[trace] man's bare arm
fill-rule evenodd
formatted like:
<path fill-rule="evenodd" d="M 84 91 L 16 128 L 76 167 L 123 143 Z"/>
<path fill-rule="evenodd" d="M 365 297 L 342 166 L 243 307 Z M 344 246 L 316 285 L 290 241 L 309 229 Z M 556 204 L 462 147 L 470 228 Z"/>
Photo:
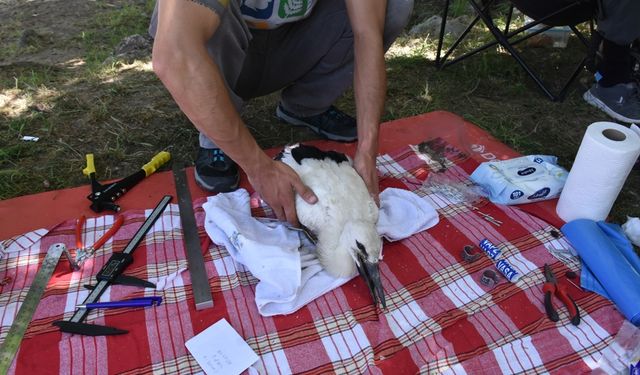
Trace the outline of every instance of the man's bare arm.
<path fill-rule="evenodd" d="M 153 48 L 153 66 L 154 70 L 181 109 L 196 127 L 200 131 L 210 138 L 246 172 L 252 185 L 273 209 L 278 218 L 297 224 L 295 209 L 294 190 L 311 204 L 317 199 L 309 188 L 305 186 L 294 171 L 285 164 L 271 160 L 257 144 L 240 117 L 230 98 L 218 67 L 208 54 L 205 44 L 217 29 L 220 23 L 220 17 L 214 12 L 194 2 L 185 0 L 165 1 L 159 3 L 158 25 Z"/>
<path fill-rule="evenodd" d="M 386 0 L 346 0 L 348 14 L 354 35 L 355 62 L 354 75 L 354 86 L 357 114 L 358 136 L 358 145 L 354 161 L 354 165 L 364 180 L 371 194 L 378 200 L 378 180 L 375 162 L 378 150 L 378 131 L 380 120 L 384 107 L 386 92 L 386 76 L 384 56 L 383 36 L 386 7 Z"/>

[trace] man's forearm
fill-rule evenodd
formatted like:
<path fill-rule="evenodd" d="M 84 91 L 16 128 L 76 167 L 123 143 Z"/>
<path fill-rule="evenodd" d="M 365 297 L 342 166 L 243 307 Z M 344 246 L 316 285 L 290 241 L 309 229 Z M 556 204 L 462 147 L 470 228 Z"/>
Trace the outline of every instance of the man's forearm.
<path fill-rule="evenodd" d="M 386 90 L 386 77 L 382 39 L 374 36 L 356 36 L 354 41 L 355 55 L 354 86 L 358 126 L 359 150 L 374 157 L 377 153 L 378 145 L 378 129 L 384 105 Z"/>
<path fill-rule="evenodd" d="M 171 74 L 158 74 L 178 105 L 199 131 L 211 139 L 221 148 L 248 173 L 263 164 L 268 157 L 259 147 L 241 119 L 228 94 L 222 77 L 217 67 L 207 55 L 205 49 L 194 48 L 187 52 L 175 51 L 170 55 L 165 55 L 163 63 Z M 193 53 L 206 55 L 194 58 Z"/>
<path fill-rule="evenodd" d="M 383 37 L 386 6 L 386 0 L 347 0 L 347 9 L 354 36 L 354 89 L 355 93 L 358 129 L 358 153 L 365 155 L 369 158 L 376 157 L 378 146 L 378 128 L 384 105 L 386 90 L 386 77 L 384 57 Z"/>

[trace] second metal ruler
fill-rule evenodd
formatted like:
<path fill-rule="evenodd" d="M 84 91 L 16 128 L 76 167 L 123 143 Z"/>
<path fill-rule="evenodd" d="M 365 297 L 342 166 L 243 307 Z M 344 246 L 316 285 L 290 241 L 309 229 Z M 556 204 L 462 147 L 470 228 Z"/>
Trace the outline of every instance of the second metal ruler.
<path fill-rule="evenodd" d="M 190 274 L 196 310 L 200 310 L 213 307 L 212 293 L 206 271 L 197 227 L 185 170 L 174 167 L 173 171 L 174 175 L 183 234 L 185 240 L 187 261 Z"/>

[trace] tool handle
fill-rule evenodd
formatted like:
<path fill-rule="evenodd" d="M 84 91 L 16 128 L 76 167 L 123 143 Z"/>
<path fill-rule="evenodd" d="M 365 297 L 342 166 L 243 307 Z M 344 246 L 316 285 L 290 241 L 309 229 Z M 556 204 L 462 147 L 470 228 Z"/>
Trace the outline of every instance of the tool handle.
<path fill-rule="evenodd" d="M 86 167 L 82 171 L 85 176 L 90 177 L 91 173 L 95 173 L 94 159 L 94 155 L 92 154 L 86 154 L 86 163 L 87 163 Z"/>
<path fill-rule="evenodd" d="M 569 297 L 565 285 L 558 285 L 555 293 L 558 298 L 562 301 L 567 308 L 571 321 L 572 325 L 578 325 L 580 322 L 580 316 L 579 311 L 577 305 L 570 295 Z"/>
<path fill-rule="evenodd" d="M 107 240 L 113 236 L 122 225 L 125 218 L 121 215 L 119 215 L 116 220 L 112 226 L 101 238 L 96 241 L 92 247 L 93 247 L 94 251 L 100 248 Z"/>
<path fill-rule="evenodd" d="M 152 174 L 160 167 L 168 161 L 169 161 L 171 157 L 170 152 L 162 151 L 157 154 L 146 164 L 141 168 L 144 170 L 147 177 Z"/>
<path fill-rule="evenodd" d="M 559 316 L 553 306 L 552 301 L 552 297 L 556 289 L 555 285 L 551 283 L 544 283 L 543 290 L 545 294 L 544 299 L 544 304 L 547 315 L 551 321 L 556 322 L 559 320 Z"/>
<path fill-rule="evenodd" d="M 80 250 L 84 248 L 83 239 L 82 241 L 83 232 L 83 228 L 86 221 L 86 217 L 83 215 L 77 220 L 76 227 L 76 250 Z"/>
<path fill-rule="evenodd" d="M 107 302 L 89 303 L 84 306 L 88 309 L 101 308 L 116 308 L 139 307 L 146 307 L 154 305 L 154 301 L 149 299 L 145 300 L 140 299 L 138 300 L 131 300 L 115 301 Z"/>

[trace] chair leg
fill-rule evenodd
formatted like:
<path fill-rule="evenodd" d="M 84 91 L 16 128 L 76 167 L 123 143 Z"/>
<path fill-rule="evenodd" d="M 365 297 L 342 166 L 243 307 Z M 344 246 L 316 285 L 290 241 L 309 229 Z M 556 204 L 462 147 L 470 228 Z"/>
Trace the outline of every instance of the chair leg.
<path fill-rule="evenodd" d="M 469 24 L 453 44 L 448 49 L 444 56 L 440 57 L 441 52 L 440 50 L 442 46 L 445 33 L 445 21 L 444 17 L 441 26 L 441 31 L 439 39 L 438 50 L 436 58 L 436 67 L 441 68 L 451 65 L 492 46 L 497 44 L 497 42 L 491 43 L 469 52 L 451 61 L 447 62 L 447 60 L 460 43 L 465 39 L 468 34 L 480 19 L 480 16 L 476 16 Z M 483 12 L 487 10 L 493 2 L 495 0 L 490 0 L 484 6 Z M 449 0 L 446 1 L 444 14 L 448 14 L 446 10 L 449 5 Z"/>
<path fill-rule="evenodd" d="M 469 0 L 472 6 L 478 14 L 494 36 L 503 47 L 509 51 L 512 56 L 534 81 L 537 85 L 550 100 L 557 101 L 558 99 L 555 95 L 551 93 L 537 75 L 521 57 L 520 55 L 513 47 L 506 38 L 495 25 L 492 20 L 486 14 L 482 12 L 475 0 Z"/>
<path fill-rule="evenodd" d="M 556 98 L 557 101 L 562 101 L 565 97 L 568 90 L 568 89 L 578 76 L 584 68 L 588 59 L 588 55 L 581 60 L 581 61 L 575 68 L 573 73 L 572 74 L 566 81 Z"/>
<path fill-rule="evenodd" d="M 513 15 L 514 6 L 513 3 L 510 6 L 509 11 L 507 15 L 506 26 L 505 24 L 504 34 L 508 34 L 509 32 L 510 23 Z"/>
<path fill-rule="evenodd" d="M 441 57 L 441 53 L 443 45 L 444 35 L 445 37 L 446 20 L 448 15 L 448 11 L 450 3 L 450 0 L 445 0 L 444 10 L 443 11 L 440 29 L 440 33 L 438 43 L 436 58 L 435 62 L 437 67 L 440 67 L 441 63 L 440 61 Z"/>
<path fill-rule="evenodd" d="M 585 37 L 574 25 L 570 25 L 569 27 L 577 37 L 578 37 L 585 47 L 590 48 L 591 48 L 591 42 L 585 38 Z"/>
<path fill-rule="evenodd" d="M 504 33 L 496 26 L 489 11 L 491 6 L 495 0 L 482 1 L 482 6 L 475 0 L 468 0 L 477 15 L 442 57 L 443 42 L 445 34 L 446 21 L 450 0 L 445 0 L 445 7 L 443 11 L 443 19 L 441 25 L 435 64 L 440 69 L 458 62 L 498 44 L 504 47 L 535 83 L 544 94 L 552 101 L 558 101 L 563 100 L 569 87 L 576 79 L 588 60 L 588 56 L 583 59 L 563 86 L 558 95 L 553 94 L 534 70 L 524 61 L 519 52 L 515 50 L 514 45 L 543 32 L 552 26 L 546 26 L 510 42 L 513 37 L 555 15 L 573 8 L 577 3 L 570 4 L 542 18 L 510 32 L 509 29 L 513 14 L 513 4 L 511 4 L 507 17 Z M 494 41 L 485 44 L 454 59 L 447 61 L 449 57 L 480 19 L 483 21 L 494 37 Z M 590 42 L 573 26 L 569 27 L 589 50 Z"/>

